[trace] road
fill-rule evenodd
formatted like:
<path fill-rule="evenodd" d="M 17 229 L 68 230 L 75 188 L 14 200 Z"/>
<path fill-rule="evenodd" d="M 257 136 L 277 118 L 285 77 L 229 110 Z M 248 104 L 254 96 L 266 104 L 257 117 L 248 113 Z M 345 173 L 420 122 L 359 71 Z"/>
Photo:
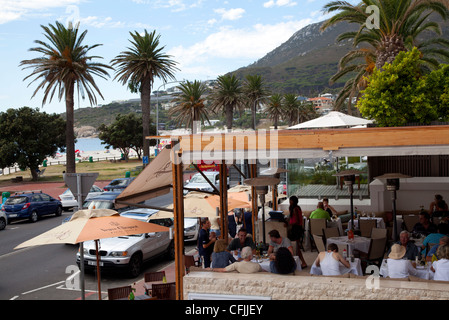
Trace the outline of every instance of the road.
<path fill-rule="evenodd" d="M 66 280 L 72 273 L 74 269 L 78 270 L 76 263 L 76 254 L 78 250 L 78 245 L 50 245 L 14 250 L 15 246 L 61 224 L 62 220 L 73 213 L 65 211 L 61 217 L 50 216 L 44 217 L 34 224 L 27 221 L 18 221 L 8 225 L 5 230 L 0 231 L 0 300 L 75 300 L 81 298 L 81 292 L 66 286 Z M 125 274 L 117 272 L 101 273 L 101 282 L 102 296 L 106 295 L 107 288 L 128 285 L 142 279 L 144 272 L 157 271 L 172 262 L 163 258 L 156 258 L 144 264 L 141 274 L 135 278 L 129 278 Z M 97 289 L 97 278 L 94 272 L 85 276 L 86 300 L 98 300 Z M 172 202 L 172 195 L 168 194 L 148 201 L 147 203 L 157 206 L 166 206 Z M 194 248 L 196 243 L 186 242 L 186 252 Z"/>

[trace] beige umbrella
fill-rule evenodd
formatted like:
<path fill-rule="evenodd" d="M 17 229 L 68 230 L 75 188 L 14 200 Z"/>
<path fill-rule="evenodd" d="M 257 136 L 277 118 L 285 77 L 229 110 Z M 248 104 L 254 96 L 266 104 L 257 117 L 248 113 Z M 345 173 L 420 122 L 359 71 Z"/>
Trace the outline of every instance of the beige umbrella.
<path fill-rule="evenodd" d="M 89 209 L 77 211 L 68 222 L 52 229 L 42 234 L 20 244 L 13 249 L 17 249 L 32 246 L 51 244 L 75 244 L 90 240 L 95 240 L 96 247 L 99 299 L 101 299 L 100 272 L 98 249 L 98 240 L 101 239 L 136 234 L 156 232 L 164 232 L 169 231 L 169 228 L 158 225 L 120 216 L 117 211 L 106 209 Z"/>

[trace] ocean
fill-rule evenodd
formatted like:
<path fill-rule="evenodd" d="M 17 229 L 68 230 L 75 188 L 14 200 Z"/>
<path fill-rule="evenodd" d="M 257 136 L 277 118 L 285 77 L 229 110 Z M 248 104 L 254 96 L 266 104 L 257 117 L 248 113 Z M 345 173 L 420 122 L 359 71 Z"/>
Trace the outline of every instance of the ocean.
<path fill-rule="evenodd" d="M 77 142 L 75 144 L 75 150 L 79 150 L 80 152 L 95 151 L 103 151 L 105 148 L 105 144 L 101 144 L 102 140 L 98 138 L 77 138 Z"/>

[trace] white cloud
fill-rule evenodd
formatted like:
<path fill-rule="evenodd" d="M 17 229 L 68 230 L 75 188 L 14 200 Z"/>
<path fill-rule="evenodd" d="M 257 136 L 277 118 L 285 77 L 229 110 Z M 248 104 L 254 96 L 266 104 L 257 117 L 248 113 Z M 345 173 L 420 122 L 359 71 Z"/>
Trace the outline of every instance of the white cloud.
<path fill-rule="evenodd" d="M 171 49 L 168 53 L 173 56 L 174 61 L 180 62 L 178 66 L 182 72 L 189 69 L 206 64 L 214 59 L 218 59 L 222 62 L 227 59 L 242 60 L 251 62 L 261 58 L 266 54 L 277 47 L 290 38 L 293 33 L 313 22 L 312 19 L 304 19 L 299 21 L 289 21 L 271 25 L 256 24 L 248 29 L 239 29 L 228 27 L 223 27 L 219 31 L 212 34 L 202 41 L 188 47 L 178 46 Z"/>
<path fill-rule="evenodd" d="M 43 11 L 47 9 L 54 8 L 72 6 L 80 3 L 82 0 L 60 0 L 56 1 L 52 0 L 0 0 L 0 24 L 7 23 L 16 20 L 24 18 L 26 15 L 31 14 L 36 11 Z"/>
<path fill-rule="evenodd" d="M 222 18 L 222 20 L 237 20 L 241 18 L 245 12 L 245 10 L 241 8 L 239 8 L 231 9 L 227 10 L 223 8 L 218 8 L 220 9 L 215 9 L 214 12 L 220 14 Z"/>
<path fill-rule="evenodd" d="M 273 1 L 275 0 L 271 0 L 266 2 L 262 5 L 266 8 L 270 8 L 275 6 L 279 7 L 288 6 L 296 6 L 297 4 L 297 3 L 291 0 L 281 0 Z"/>

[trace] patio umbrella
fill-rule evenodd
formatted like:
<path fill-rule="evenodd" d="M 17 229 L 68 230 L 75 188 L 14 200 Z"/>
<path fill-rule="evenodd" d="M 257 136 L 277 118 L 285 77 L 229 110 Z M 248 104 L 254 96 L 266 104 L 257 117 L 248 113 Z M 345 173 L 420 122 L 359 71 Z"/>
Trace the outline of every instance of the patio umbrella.
<path fill-rule="evenodd" d="M 96 244 L 99 298 L 101 301 L 101 293 L 99 265 L 98 244 L 99 239 L 109 238 L 136 234 L 156 232 L 164 232 L 169 231 L 169 228 L 158 225 L 120 216 L 117 211 L 108 209 L 89 209 L 76 212 L 69 221 L 42 234 L 20 244 L 13 249 L 50 244 L 73 244 L 82 243 L 85 241 L 94 240 Z"/>
<path fill-rule="evenodd" d="M 299 129 L 326 128 L 349 127 L 371 124 L 374 121 L 352 116 L 336 111 L 333 111 L 321 117 L 305 122 L 296 125 L 286 129 Z"/>

